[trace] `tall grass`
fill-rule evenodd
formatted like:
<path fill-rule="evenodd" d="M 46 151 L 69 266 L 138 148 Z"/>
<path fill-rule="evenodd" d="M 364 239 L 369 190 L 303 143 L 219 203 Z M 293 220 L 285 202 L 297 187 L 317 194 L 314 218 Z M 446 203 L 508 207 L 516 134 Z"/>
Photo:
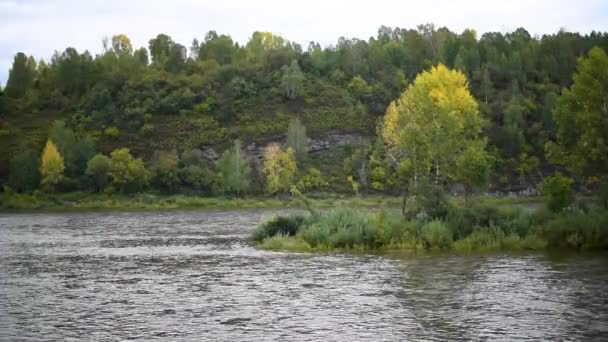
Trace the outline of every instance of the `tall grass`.
<path fill-rule="evenodd" d="M 427 250 L 432 249 L 453 250 L 459 252 L 478 252 L 559 249 L 588 250 L 608 250 L 608 211 L 598 209 L 587 211 L 573 211 L 556 214 L 541 210 L 537 212 L 527 211 L 502 204 L 496 205 L 487 204 L 472 208 L 450 208 L 444 220 L 405 219 L 396 211 L 363 212 L 359 210 L 344 208 L 333 209 L 316 216 L 276 218 L 261 226 L 254 234 L 254 239 L 264 248 L 295 250 L 360 249 L 367 250 Z"/>

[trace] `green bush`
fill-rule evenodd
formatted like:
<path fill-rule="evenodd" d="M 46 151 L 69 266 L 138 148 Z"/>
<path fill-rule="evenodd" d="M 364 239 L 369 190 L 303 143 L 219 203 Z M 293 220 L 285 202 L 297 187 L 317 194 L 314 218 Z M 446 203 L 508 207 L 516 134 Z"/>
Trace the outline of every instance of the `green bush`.
<path fill-rule="evenodd" d="M 405 220 L 403 216 L 397 212 L 387 212 L 383 210 L 376 214 L 371 216 L 370 223 L 374 228 L 375 232 L 375 244 L 388 249 L 416 249 L 416 235 L 417 225 L 416 221 L 411 221 Z"/>
<path fill-rule="evenodd" d="M 545 197 L 547 206 L 552 212 L 559 212 L 574 202 L 574 194 L 572 189 L 573 179 L 569 177 L 562 176 L 559 172 L 554 175 L 545 179 L 540 188 L 542 193 Z"/>
<path fill-rule="evenodd" d="M 435 219 L 444 219 L 447 215 L 451 207 L 446 194 L 442 186 L 433 184 L 425 178 L 418 184 L 418 188 L 416 200 L 418 206 L 421 211 L 429 217 Z"/>
<path fill-rule="evenodd" d="M 439 220 L 435 220 L 425 224 L 420 228 L 419 237 L 419 241 L 425 249 L 436 248 L 447 248 L 451 246 L 453 238 L 452 233 L 449 229 L 445 223 Z"/>
<path fill-rule="evenodd" d="M 104 130 L 104 134 L 109 137 L 111 138 L 115 138 L 119 137 L 120 133 L 120 131 L 115 127 L 109 127 Z"/>
<path fill-rule="evenodd" d="M 266 239 L 281 235 L 286 236 L 294 236 L 298 232 L 305 222 L 306 218 L 300 215 L 293 215 L 286 217 L 278 216 L 263 224 L 253 231 L 253 240 L 257 242 L 261 242 Z"/>
<path fill-rule="evenodd" d="M 327 246 L 330 248 L 351 248 L 359 245 L 369 247 L 375 246 L 375 233 L 373 227 L 369 224 L 368 215 L 356 210 L 344 208 L 337 208 L 329 211 L 318 217 L 307 227 L 301 233 L 301 238 L 313 247 L 320 246 Z"/>
<path fill-rule="evenodd" d="M 557 216 L 541 228 L 542 236 L 547 242 L 549 247 L 556 248 L 591 249 L 603 249 L 608 248 L 608 212 L 604 211 L 592 211 L 588 213 L 578 212 L 568 212 Z"/>

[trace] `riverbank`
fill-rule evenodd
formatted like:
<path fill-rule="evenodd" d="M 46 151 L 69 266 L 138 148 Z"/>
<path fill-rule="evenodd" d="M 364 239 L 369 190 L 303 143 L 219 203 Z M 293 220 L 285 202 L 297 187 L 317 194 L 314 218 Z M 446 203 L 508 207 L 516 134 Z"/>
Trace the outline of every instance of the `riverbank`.
<path fill-rule="evenodd" d="M 74 192 L 70 193 L 54 194 L 36 193 L 32 194 L 4 193 L 0 194 L 0 211 L 35 211 L 39 210 L 52 211 L 113 210 L 120 211 L 149 210 L 196 209 L 220 209 L 305 208 L 306 204 L 303 200 L 294 198 L 258 197 L 206 197 L 183 195 L 164 195 L 148 193 L 128 194 L 102 194 Z M 402 198 L 386 196 L 367 196 L 355 197 L 332 193 L 322 193 L 306 200 L 312 208 L 347 207 L 376 207 L 399 208 L 402 203 Z M 543 201 L 539 197 L 504 197 L 482 196 L 474 200 L 478 202 L 498 204 L 525 205 L 537 205 Z M 463 199 L 455 197 L 450 200 L 456 205 L 460 205 Z"/>

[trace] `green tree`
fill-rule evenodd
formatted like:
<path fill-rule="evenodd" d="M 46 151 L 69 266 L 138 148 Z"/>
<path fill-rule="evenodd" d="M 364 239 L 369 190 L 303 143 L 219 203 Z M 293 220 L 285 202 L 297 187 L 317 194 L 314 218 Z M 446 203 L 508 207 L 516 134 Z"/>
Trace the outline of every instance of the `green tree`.
<path fill-rule="evenodd" d="M 554 175 L 546 178 L 544 182 L 541 185 L 540 189 L 546 200 L 547 206 L 552 212 L 559 212 L 574 202 L 574 195 L 572 188 L 573 181 L 571 178 L 563 176 L 558 172 Z"/>
<path fill-rule="evenodd" d="M 64 158 L 65 166 L 65 174 L 69 177 L 82 177 L 86 171 L 87 163 L 95 154 L 95 142 L 90 136 L 86 136 L 80 139 L 78 139 L 72 129 L 66 127 L 65 122 L 60 120 L 54 121 L 50 133 L 50 139 L 57 144 L 58 149 Z"/>
<path fill-rule="evenodd" d="M 299 165 L 303 165 L 302 164 L 305 160 L 307 152 L 307 145 L 306 128 L 301 122 L 299 118 L 295 118 L 290 120 L 288 128 L 287 141 L 287 146 L 292 148 L 294 151 L 296 159 Z"/>
<path fill-rule="evenodd" d="M 574 82 L 571 87 L 563 90 L 554 113 L 554 118 L 557 129 L 557 138 L 555 142 L 547 142 L 546 147 L 547 157 L 551 162 L 563 165 L 572 171 L 578 174 L 605 178 L 608 174 L 608 96 L 606 92 L 608 88 L 608 56 L 603 49 L 596 47 L 589 51 L 588 56 L 579 58 L 576 72 L 573 77 Z"/>
<path fill-rule="evenodd" d="M 4 92 L 5 90 L 6 95 L 13 98 L 22 98 L 28 89 L 33 83 L 35 75 L 35 63 L 28 63 L 28 58 L 25 54 L 21 52 L 15 55 L 12 67 L 9 72 L 8 80 Z"/>
<path fill-rule="evenodd" d="M 41 157 L 41 167 L 40 171 L 42 179 L 41 183 L 44 189 L 53 192 L 64 178 L 63 174 L 64 170 L 64 161 L 56 146 L 50 138 L 47 142 Z"/>
<path fill-rule="evenodd" d="M 86 175 L 92 178 L 95 185 L 99 192 L 102 192 L 106 185 L 108 184 L 110 175 L 111 163 L 110 159 L 106 156 L 102 154 L 97 154 L 87 162 Z"/>
<path fill-rule="evenodd" d="M 382 135 L 388 146 L 388 152 L 414 182 L 415 192 L 419 176 L 425 176 L 434 168 L 435 185 L 439 184 L 442 168 L 449 177 L 448 171 L 454 163 L 456 158 L 473 141 L 480 136 L 483 121 L 479 113 L 477 103 L 470 93 L 465 75 L 457 71 L 450 70 L 441 64 L 425 72 L 421 73 L 401 96 L 390 104 L 385 115 L 382 131 Z"/>
<path fill-rule="evenodd" d="M 14 191 L 21 192 L 29 192 L 34 190 L 40 185 L 40 174 L 39 159 L 35 153 L 30 150 L 26 150 L 16 154 L 11 160 L 10 163 L 9 184 Z"/>
<path fill-rule="evenodd" d="M 178 157 L 176 151 L 156 151 L 153 158 L 151 169 L 153 176 L 154 185 L 161 191 L 170 193 L 175 191 L 179 185 L 180 181 L 178 174 Z"/>
<path fill-rule="evenodd" d="M 266 178 L 267 191 L 272 194 L 275 194 L 288 191 L 294 184 L 297 171 L 296 162 L 294 156 L 294 151 L 290 146 L 284 152 L 278 144 L 271 144 L 265 149 L 263 165 L 262 171 Z"/>
<path fill-rule="evenodd" d="M 486 186 L 489 180 L 491 168 L 491 156 L 486 150 L 486 139 L 478 139 L 468 144 L 461 153 L 456 157 L 454 179 L 464 185 L 465 191 L 465 206 L 469 206 L 471 197 L 473 190 Z"/>
<path fill-rule="evenodd" d="M 113 183 L 121 192 L 130 191 L 136 191 L 142 188 L 146 183 L 146 172 L 142 158 L 135 158 L 130 154 L 130 150 L 127 148 L 120 148 L 113 151 L 110 158 L 110 174 Z"/>
<path fill-rule="evenodd" d="M 281 86 L 287 98 L 292 100 L 303 94 L 303 82 L 305 78 L 304 74 L 301 71 L 297 61 L 293 60 L 289 67 L 283 66 L 282 70 L 283 74 L 281 81 Z"/>
<path fill-rule="evenodd" d="M 234 143 L 233 147 L 224 152 L 216 164 L 219 171 L 221 182 L 224 192 L 229 193 L 233 193 L 239 196 L 250 188 L 251 184 L 251 168 L 244 156 L 240 143 L 237 139 Z"/>

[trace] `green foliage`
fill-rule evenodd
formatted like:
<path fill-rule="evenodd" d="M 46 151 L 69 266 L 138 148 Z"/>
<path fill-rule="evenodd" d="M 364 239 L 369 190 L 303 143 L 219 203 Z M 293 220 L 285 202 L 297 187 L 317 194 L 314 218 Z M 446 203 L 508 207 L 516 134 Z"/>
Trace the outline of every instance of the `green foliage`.
<path fill-rule="evenodd" d="M 287 140 L 287 146 L 294 150 L 295 155 L 298 165 L 302 165 L 305 159 L 307 152 L 307 145 L 306 128 L 301 122 L 299 118 L 295 118 L 289 121 Z"/>
<path fill-rule="evenodd" d="M 297 61 L 293 60 L 289 67 L 283 66 L 282 70 L 283 74 L 281 81 L 281 86 L 286 97 L 291 100 L 295 99 L 303 94 L 303 87 L 304 75 L 301 71 Z"/>
<path fill-rule="evenodd" d="M 315 168 L 309 168 L 307 173 L 301 177 L 297 184 L 297 188 L 302 191 L 319 190 L 328 187 L 329 183 L 322 177 L 321 171 Z"/>
<path fill-rule="evenodd" d="M 135 159 L 130 153 L 130 150 L 126 148 L 121 148 L 111 152 L 110 163 L 110 177 L 111 175 L 113 185 L 122 192 L 128 192 L 140 190 L 147 182 L 146 171 L 144 165 L 143 160 L 139 158 Z"/>
<path fill-rule="evenodd" d="M 416 205 L 418 206 L 417 210 L 413 210 L 413 214 L 419 211 L 430 218 L 441 219 L 445 218 L 450 208 L 450 204 L 444 189 L 440 186 L 430 182 L 427 178 L 423 178 L 417 185 L 417 190 Z"/>
<path fill-rule="evenodd" d="M 196 192 L 207 194 L 211 194 L 213 193 L 218 182 L 217 175 L 208 167 L 203 164 L 198 165 L 189 165 L 178 170 L 178 174 L 182 184 Z"/>
<path fill-rule="evenodd" d="M 542 193 L 545 197 L 548 209 L 554 212 L 559 212 L 574 202 L 574 194 L 572 189 L 573 179 L 563 176 L 559 173 L 546 178 L 540 188 Z"/>
<path fill-rule="evenodd" d="M 32 86 L 36 73 L 36 64 L 32 56 L 28 58 L 25 54 L 21 52 L 15 55 L 12 67 L 9 72 L 6 88 L 4 90 L 7 96 L 14 98 L 21 98 L 25 95 L 27 90 Z"/>
<path fill-rule="evenodd" d="M 564 165 L 574 171 L 595 175 L 605 175 L 608 171 L 608 101 L 603 90 L 608 88 L 608 56 L 602 48 L 595 47 L 589 51 L 588 56 L 579 58 L 576 72 L 573 77 L 574 83 L 569 89 L 564 89 L 558 101 L 554 115 L 554 119 L 557 126 L 557 143 L 549 142 L 546 146 L 548 158 L 558 164 Z"/>
<path fill-rule="evenodd" d="M 542 229 L 542 234 L 550 247 L 559 248 L 588 249 L 605 249 L 608 245 L 608 213 L 605 211 L 593 211 L 589 213 L 577 212 L 570 212 L 559 215 L 545 224 Z"/>
<path fill-rule="evenodd" d="M 36 189 L 40 183 L 40 169 L 38 156 L 32 150 L 25 150 L 15 155 L 10 162 L 10 175 L 8 184 L 10 185 L 12 189 L 18 192 L 30 192 Z"/>
<path fill-rule="evenodd" d="M 353 248 L 359 246 L 373 247 L 375 243 L 375 234 L 372 227 L 368 221 L 367 215 L 359 211 L 343 208 L 331 210 L 319 217 L 311 224 L 301 231 L 301 238 L 313 248 L 323 246 L 330 248 Z"/>
<path fill-rule="evenodd" d="M 428 249 L 433 248 L 449 248 L 451 245 L 453 237 L 452 236 L 452 232 L 450 231 L 445 223 L 439 220 L 435 220 L 427 223 L 423 225 L 420 229 L 420 242 L 424 247 Z"/>
<path fill-rule="evenodd" d="M 399 115 L 397 140 L 386 139 L 387 151 L 374 155 L 374 149 L 363 149 L 364 158 L 345 175 L 339 167 L 313 165 L 325 174 L 333 190 L 347 190 L 346 176 L 351 175 L 363 192 L 380 191 L 387 193 L 402 191 L 412 179 L 434 173 L 440 186 L 455 180 L 456 159 L 467 150 L 461 143 L 464 129 L 466 139 L 478 140 L 478 120 L 459 120 L 469 98 L 453 90 L 467 88 L 480 102 L 479 111 L 489 148 L 497 158 L 511 160 L 496 167 L 497 190 L 509 189 L 519 173 L 521 184 L 533 182 L 550 168 L 546 160 L 567 166 L 573 176 L 596 176 L 606 184 L 606 136 L 604 99 L 608 36 L 597 32 L 586 34 L 562 31 L 536 38 L 521 28 L 509 33 L 488 32 L 480 36 L 470 29 L 457 33 L 429 24 L 413 28 L 383 27 L 370 39 L 343 38 L 325 48 L 314 42 L 305 49 L 283 37 L 266 32 L 254 32 L 247 44 L 238 44 L 228 35 L 211 31 L 193 42 L 188 55 L 185 45 L 162 33 L 150 40 L 147 48 L 135 47 L 126 35 L 118 34 L 105 41 L 103 51 L 95 56 L 73 48 L 59 49 L 50 60 L 37 61 L 22 53 L 16 54 L 5 89 L 0 93 L 0 182 L 8 181 L 10 160 L 24 147 L 41 150 L 53 120 L 64 120 L 73 131 L 74 145 L 52 136 L 65 162 L 65 184 L 82 188 L 86 162 L 95 153 L 84 137 L 102 130 L 96 147 L 105 152 L 127 145 L 142 156 L 152 156 L 152 150 L 180 150 L 185 147 L 220 146 L 233 139 L 259 143 L 284 133 L 295 116 L 306 122 L 308 134 L 319 138 L 331 130 L 372 135 L 378 118 L 393 111 Z M 456 80 L 454 70 L 444 74 L 430 68 L 439 64 L 462 71 L 458 87 L 436 87 L 436 81 Z M 397 99 L 404 89 L 418 88 L 405 102 Z M 309 168 L 295 145 L 299 168 Z M 426 120 L 412 120 L 404 114 L 409 107 L 419 108 L 408 112 Z M 326 156 L 325 151 L 307 156 L 317 162 Z M 385 124 L 381 136 L 393 128 Z M 386 107 L 395 98 L 395 107 Z M 436 78 L 422 75 L 443 74 Z"/>
<path fill-rule="evenodd" d="M 178 175 L 178 156 L 176 151 L 155 151 L 155 152 L 150 169 L 153 175 L 152 180 L 156 188 L 164 192 L 170 193 L 176 191 L 180 183 L 180 179 Z M 192 174 L 188 175 L 192 177 Z"/>
<path fill-rule="evenodd" d="M 253 231 L 252 236 L 253 240 L 259 243 L 268 238 L 276 236 L 295 236 L 305 223 L 306 219 L 305 216 L 295 215 L 285 217 L 278 216 L 266 222 L 259 226 Z"/>
<path fill-rule="evenodd" d="M 120 130 L 115 127 L 109 127 L 104 130 L 104 133 L 107 137 L 112 138 L 116 138 L 120 136 Z"/>
<path fill-rule="evenodd" d="M 466 146 L 464 150 L 460 155 L 456 157 L 455 164 L 454 179 L 459 182 L 463 183 L 465 187 L 465 194 L 466 204 L 468 207 L 470 197 L 473 190 L 484 186 L 489 182 L 491 167 L 491 158 L 489 154 L 485 149 L 486 141 L 482 139 L 479 139 Z"/>
<path fill-rule="evenodd" d="M 251 168 L 242 151 L 240 142 L 238 140 L 234 142 L 233 147 L 224 152 L 217 163 L 217 167 L 221 180 L 221 185 L 224 192 L 239 195 L 247 191 L 251 185 Z"/>
<path fill-rule="evenodd" d="M 109 181 L 111 163 L 109 158 L 102 154 L 97 154 L 87 162 L 86 175 L 92 178 L 95 185 L 98 191 L 101 193 Z"/>

